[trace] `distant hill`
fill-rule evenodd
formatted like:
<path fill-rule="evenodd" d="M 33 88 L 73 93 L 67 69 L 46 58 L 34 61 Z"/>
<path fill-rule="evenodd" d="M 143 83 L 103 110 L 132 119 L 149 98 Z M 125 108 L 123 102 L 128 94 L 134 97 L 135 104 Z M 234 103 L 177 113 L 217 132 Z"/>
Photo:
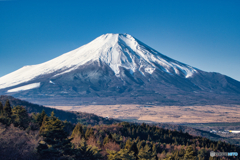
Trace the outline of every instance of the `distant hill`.
<path fill-rule="evenodd" d="M 111 119 L 107 119 L 103 117 L 97 116 L 93 114 L 82 112 L 77 112 L 65 111 L 52 108 L 49 108 L 44 106 L 31 103 L 30 103 L 26 101 L 15 98 L 11 96 L 0 95 L 0 102 L 4 103 L 2 104 L 4 105 L 7 99 L 8 101 L 9 99 L 11 106 L 18 106 L 16 105 L 24 106 L 29 113 L 33 113 L 42 112 L 42 110 L 46 110 L 44 111 L 48 114 L 46 115 L 50 115 L 53 110 L 55 114 L 61 120 L 66 120 L 72 122 L 70 123 L 75 123 L 80 122 L 83 124 L 88 125 L 109 124 L 117 123 L 121 121 L 119 120 Z"/>

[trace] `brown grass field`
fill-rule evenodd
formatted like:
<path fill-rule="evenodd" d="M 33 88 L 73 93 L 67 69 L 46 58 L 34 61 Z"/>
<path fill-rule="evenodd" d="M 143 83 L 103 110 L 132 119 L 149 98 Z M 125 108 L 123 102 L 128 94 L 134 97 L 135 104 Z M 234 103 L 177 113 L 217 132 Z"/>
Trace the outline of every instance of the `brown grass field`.
<path fill-rule="evenodd" d="M 93 113 L 99 116 L 120 119 L 127 119 L 147 121 L 170 123 L 200 123 L 223 122 L 240 122 L 240 105 L 217 105 L 195 106 L 149 106 L 147 107 L 143 105 L 137 105 L 131 104 L 129 105 L 98 105 L 76 106 L 47 106 L 49 107 L 63 110 L 76 111 L 91 113 Z"/>

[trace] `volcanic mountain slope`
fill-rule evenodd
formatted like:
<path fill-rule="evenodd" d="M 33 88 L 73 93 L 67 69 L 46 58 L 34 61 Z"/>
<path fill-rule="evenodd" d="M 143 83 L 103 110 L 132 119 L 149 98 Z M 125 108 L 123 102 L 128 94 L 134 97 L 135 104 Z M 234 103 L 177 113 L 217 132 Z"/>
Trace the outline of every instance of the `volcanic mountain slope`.
<path fill-rule="evenodd" d="M 91 42 L 83 46 L 44 63 L 30 66 L 26 66 L 18 70 L 0 78 L 0 94 L 7 94 L 41 104 L 46 104 L 51 105 L 56 104 L 60 105 L 72 104 L 74 105 L 95 103 L 98 104 L 135 103 L 148 103 L 172 105 L 207 104 L 240 103 L 240 82 L 219 73 L 208 73 L 195 68 L 172 59 L 160 53 L 128 34 L 106 34 L 97 38 Z"/>

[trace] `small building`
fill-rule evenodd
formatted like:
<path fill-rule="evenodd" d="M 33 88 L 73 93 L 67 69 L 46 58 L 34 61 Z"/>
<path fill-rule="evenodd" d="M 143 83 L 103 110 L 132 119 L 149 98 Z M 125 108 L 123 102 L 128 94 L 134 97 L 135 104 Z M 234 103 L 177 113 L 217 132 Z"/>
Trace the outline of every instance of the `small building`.
<path fill-rule="evenodd" d="M 217 133 L 217 131 L 215 130 L 211 130 L 210 133 Z"/>

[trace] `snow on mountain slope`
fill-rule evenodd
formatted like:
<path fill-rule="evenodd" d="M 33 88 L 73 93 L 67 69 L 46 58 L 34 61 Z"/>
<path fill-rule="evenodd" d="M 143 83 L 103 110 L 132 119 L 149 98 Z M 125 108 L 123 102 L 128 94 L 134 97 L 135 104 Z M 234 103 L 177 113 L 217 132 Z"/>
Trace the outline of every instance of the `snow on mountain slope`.
<path fill-rule="evenodd" d="M 0 89 L 6 88 L 18 85 L 27 82 L 36 78 L 43 75 L 51 74 L 55 77 L 74 70 L 80 66 L 92 61 L 100 61 L 106 63 L 114 72 L 117 77 L 119 77 L 120 67 L 126 68 L 132 72 L 140 71 L 143 75 L 148 74 L 152 74 L 156 69 L 165 71 L 170 74 L 182 75 L 186 78 L 190 77 L 197 72 L 197 69 L 177 61 L 165 56 L 144 44 L 130 35 L 126 34 L 106 34 L 99 37 L 87 44 L 83 46 L 44 63 L 36 65 L 26 66 L 23 67 L 18 70 L 11 73 L 0 78 Z"/>
<path fill-rule="evenodd" d="M 12 89 L 11 89 L 6 92 L 17 92 L 21 91 L 28 90 L 40 87 L 40 82 L 36 83 L 34 83 L 26 85 Z"/>

